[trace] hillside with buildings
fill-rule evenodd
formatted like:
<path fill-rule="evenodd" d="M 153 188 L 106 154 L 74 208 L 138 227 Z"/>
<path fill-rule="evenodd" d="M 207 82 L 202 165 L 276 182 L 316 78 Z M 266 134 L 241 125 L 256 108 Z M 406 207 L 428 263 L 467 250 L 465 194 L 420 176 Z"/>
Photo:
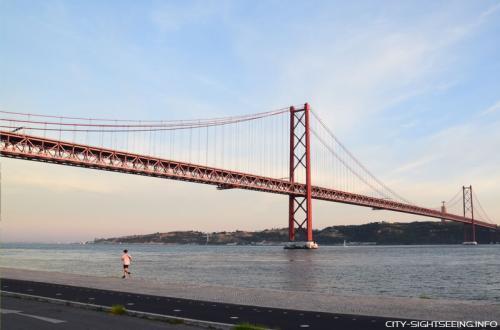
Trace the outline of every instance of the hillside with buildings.
<path fill-rule="evenodd" d="M 345 241 L 349 244 L 367 244 L 386 245 L 409 244 L 461 244 L 463 240 L 463 225 L 459 223 L 445 222 L 429 222 L 393 223 L 379 222 L 357 225 L 332 226 L 319 230 L 314 230 L 314 238 L 321 245 L 336 245 L 341 244 Z M 159 244 L 238 245 L 255 245 L 278 244 L 288 241 L 288 229 L 283 227 L 278 229 L 268 229 L 260 231 L 251 231 L 215 232 L 209 233 L 197 231 L 177 231 L 161 233 L 160 232 L 143 235 L 137 235 L 109 238 L 97 238 L 91 243 L 144 243 Z M 494 241 L 500 242 L 500 237 L 496 237 L 486 229 L 477 228 L 477 241 L 484 244 Z M 301 239 L 299 232 L 297 240 Z"/>

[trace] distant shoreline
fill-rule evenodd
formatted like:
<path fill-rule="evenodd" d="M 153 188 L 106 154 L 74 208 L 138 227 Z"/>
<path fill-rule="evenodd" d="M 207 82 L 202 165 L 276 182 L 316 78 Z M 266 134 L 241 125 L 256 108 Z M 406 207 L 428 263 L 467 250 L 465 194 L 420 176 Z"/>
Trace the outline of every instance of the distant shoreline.
<path fill-rule="evenodd" d="M 328 246 L 336 246 L 343 245 L 345 241 L 347 246 L 400 245 L 431 245 L 462 244 L 463 240 L 463 224 L 452 222 L 445 222 L 428 221 L 424 222 L 398 223 L 376 222 L 359 225 L 333 226 L 313 231 L 314 239 L 319 245 Z M 133 244 L 131 243 L 177 245 L 213 245 L 217 246 L 232 245 L 257 246 L 281 246 L 288 241 L 288 228 L 279 228 L 256 231 L 243 231 L 239 230 L 230 232 L 226 231 L 208 233 L 199 231 L 178 231 L 107 238 L 97 238 L 86 243 L 96 244 L 115 243 Z M 491 231 L 486 228 L 476 228 L 478 244 L 500 243 L 500 233 Z M 306 241 L 302 234 L 298 231 L 296 241 Z"/>
<path fill-rule="evenodd" d="M 151 245 L 174 246 L 199 246 L 222 247 L 229 247 L 233 246 L 244 247 L 282 247 L 287 243 L 277 244 L 200 244 L 178 243 L 168 243 L 146 242 L 142 243 L 136 242 L 131 243 L 121 242 L 90 242 L 86 243 L 37 243 L 40 244 L 60 244 L 83 245 L 114 245 Z M 355 244 L 347 243 L 346 247 L 371 247 L 375 246 L 379 247 L 402 246 L 465 246 L 461 243 L 444 243 L 422 244 Z M 343 244 L 321 244 L 321 246 L 325 247 L 343 247 Z M 481 244 L 482 245 L 500 245 L 500 242 L 495 243 Z M 22 244 L 30 244 L 28 243 L 19 243 Z"/>

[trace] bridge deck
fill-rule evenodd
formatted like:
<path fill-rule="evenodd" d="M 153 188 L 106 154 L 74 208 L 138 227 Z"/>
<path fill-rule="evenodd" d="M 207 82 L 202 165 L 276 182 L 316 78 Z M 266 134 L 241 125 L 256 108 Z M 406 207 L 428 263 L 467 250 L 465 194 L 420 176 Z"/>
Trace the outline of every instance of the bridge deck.
<path fill-rule="evenodd" d="M 294 183 L 284 180 L 200 165 L 147 156 L 98 147 L 8 132 L 0 131 L 0 152 L 1 156 L 73 166 L 141 175 L 215 185 L 222 188 L 236 188 L 288 195 L 305 195 L 305 185 L 300 183 Z M 413 205 L 321 187 L 312 186 L 312 198 L 322 200 L 375 208 L 380 209 L 412 214 L 470 224 L 472 219 L 457 215 Z M 474 219 L 475 224 L 482 227 L 497 229 L 497 225 Z"/>

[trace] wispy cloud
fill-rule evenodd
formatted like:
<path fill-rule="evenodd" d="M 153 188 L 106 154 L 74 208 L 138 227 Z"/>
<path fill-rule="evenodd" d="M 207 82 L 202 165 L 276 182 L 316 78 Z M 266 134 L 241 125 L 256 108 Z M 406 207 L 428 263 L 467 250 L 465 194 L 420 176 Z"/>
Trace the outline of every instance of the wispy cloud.
<path fill-rule="evenodd" d="M 429 25 L 425 22 L 413 28 L 387 25 L 375 26 L 370 30 L 360 28 L 347 31 L 352 39 L 339 49 L 329 36 L 307 37 L 307 48 L 296 48 L 277 60 L 276 67 L 281 68 L 280 78 L 276 83 L 281 86 L 283 93 L 275 95 L 284 100 L 293 95 L 303 100 L 312 100 L 314 106 L 322 112 L 332 124 L 342 130 L 350 130 L 362 117 L 373 115 L 390 107 L 419 95 L 435 90 L 443 90 L 442 73 L 449 67 L 452 47 L 464 39 L 465 35 L 457 36 L 452 28 L 448 28 L 449 21 Z M 249 45 L 244 51 L 255 55 L 255 50 Z M 450 88 L 452 83 L 447 83 L 444 88 Z M 468 31 L 474 27 L 463 27 Z"/>
<path fill-rule="evenodd" d="M 412 142 L 412 148 L 407 161 L 402 163 L 387 176 L 393 179 L 392 186 L 399 191 L 404 191 L 412 200 L 420 201 L 424 204 L 437 199 L 445 199 L 459 187 L 466 184 L 473 184 L 483 196 L 487 196 L 485 204 L 486 209 L 498 209 L 494 200 L 495 192 L 498 188 L 497 184 L 500 180 L 500 156 L 496 152 L 500 138 L 500 121 L 495 121 L 485 124 L 481 119 L 477 118 L 445 128 L 433 134 L 422 137 Z M 400 154 L 408 153 L 407 149 L 403 146 L 392 150 L 392 152 Z M 426 170 L 421 170 L 424 166 Z"/>
<path fill-rule="evenodd" d="M 403 173 L 408 174 L 408 172 L 413 172 L 434 161 L 438 160 L 439 156 L 436 154 L 431 154 L 429 155 L 424 155 L 423 157 L 401 165 L 395 169 L 394 170 L 395 173 Z"/>
<path fill-rule="evenodd" d="M 486 19 L 488 19 L 488 17 L 497 12 L 500 10 L 500 3 L 496 3 L 485 10 L 481 13 L 479 21 L 482 22 Z"/>
<path fill-rule="evenodd" d="M 216 2 L 210 1 L 185 1 L 181 2 L 165 2 L 153 7 L 151 14 L 152 21 L 162 33 L 173 32 L 187 26 L 206 23 L 205 22 L 224 11 L 220 9 L 225 5 L 223 1 Z"/>
<path fill-rule="evenodd" d="M 483 115 L 487 115 L 500 111 L 500 100 L 496 102 L 496 103 L 489 107 L 485 110 L 480 113 Z"/>
<path fill-rule="evenodd" d="M 248 43 L 242 50 L 246 56 L 254 56 L 259 59 L 272 61 L 279 70 L 274 82 L 281 87 L 281 92 L 273 94 L 281 101 L 273 103 L 282 103 L 292 95 L 296 99 L 310 101 L 334 128 L 344 134 L 366 119 L 403 102 L 435 91 L 442 92 L 454 87 L 458 78 L 448 73 L 456 66 L 458 56 L 454 48 L 472 37 L 488 21 L 497 10 L 495 6 L 478 14 L 459 18 L 445 12 L 435 13 L 424 19 L 418 19 L 407 25 L 402 25 L 389 17 L 368 19 L 362 26 L 333 26 L 331 35 L 319 33 L 315 35 L 297 32 L 295 36 L 295 47 L 286 44 L 276 49 L 254 49 L 253 38 L 241 38 L 240 44 Z"/>

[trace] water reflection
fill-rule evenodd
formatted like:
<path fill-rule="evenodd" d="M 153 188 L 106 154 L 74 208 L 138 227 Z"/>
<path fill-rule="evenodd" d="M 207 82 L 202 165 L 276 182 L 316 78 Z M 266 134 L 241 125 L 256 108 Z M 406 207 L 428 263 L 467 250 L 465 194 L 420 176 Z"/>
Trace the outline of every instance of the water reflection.
<path fill-rule="evenodd" d="M 294 291 L 313 291 L 316 286 L 316 281 L 317 281 L 315 260 L 318 258 L 313 254 L 319 251 L 305 250 L 291 250 L 283 249 L 282 254 L 283 252 L 284 257 L 288 262 L 284 263 L 283 272 L 283 279 L 284 281 L 282 289 Z"/>

